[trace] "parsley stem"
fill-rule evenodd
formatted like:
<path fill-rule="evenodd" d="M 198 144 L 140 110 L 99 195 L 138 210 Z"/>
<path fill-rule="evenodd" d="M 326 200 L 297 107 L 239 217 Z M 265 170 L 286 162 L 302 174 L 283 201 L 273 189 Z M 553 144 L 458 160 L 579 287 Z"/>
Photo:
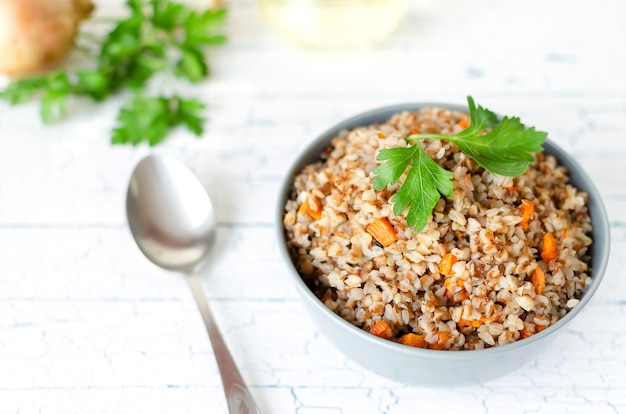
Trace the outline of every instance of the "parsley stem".
<path fill-rule="evenodd" d="M 449 139 L 452 137 L 451 136 L 440 134 L 413 134 L 407 137 L 406 136 L 405 141 L 409 143 L 415 143 L 421 140 L 430 139 Z"/>
<path fill-rule="evenodd" d="M 101 24 L 99 23 L 114 24 L 119 23 L 119 18 L 109 17 L 94 17 L 96 18 L 89 19 L 88 23 L 91 24 Z"/>
<path fill-rule="evenodd" d="M 81 44 L 76 43 L 74 46 L 75 49 L 82 54 L 90 58 L 94 58 L 98 56 L 94 53 L 93 49 L 88 46 Z"/>
<path fill-rule="evenodd" d="M 88 32 L 82 32 L 78 35 L 81 40 L 85 40 L 94 43 L 98 46 L 102 44 L 102 39 L 103 38 L 95 34 Z"/>

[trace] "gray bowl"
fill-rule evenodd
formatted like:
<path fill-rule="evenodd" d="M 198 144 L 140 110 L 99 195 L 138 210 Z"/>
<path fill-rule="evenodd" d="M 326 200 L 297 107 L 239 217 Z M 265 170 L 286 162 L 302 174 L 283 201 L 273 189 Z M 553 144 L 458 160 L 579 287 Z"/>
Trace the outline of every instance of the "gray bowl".
<path fill-rule="evenodd" d="M 533 359 L 554 341 L 564 329 L 588 304 L 600 284 L 608 262 L 610 246 L 610 233 L 607 215 L 599 193 L 588 176 L 573 158 L 548 139 L 544 145 L 545 153 L 554 155 L 560 163 L 569 169 L 572 185 L 589 194 L 588 205 L 593 227 L 591 252 L 592 282 L 583 293 L 580 303 L 555 324 L 532 336 L 514 343 L 482 350 L 460 351 L 433 350 L 410 347 L 377 337 L 351 324 L 327 308 L 305 284 L 292 261 L 287 246 L 283 223 L 284 207 L 293 185 L 294 175 L 306 165 L 320 159 L 320 155 L 339 131 L 386 121 L 393 114 L 406 110 L 416 111 L 422 108 L 434 106 L 467 112 L 467 107 L 436 103 L 408 103 L 379 108 L 357 115 L 335 125 L 315 139 L 301 154 L 294 163 L 283 183 L 278 201 L 276 221 L 279 248 L 304 305 L 319 328 L 335 346 L 349 358 L 363 367 L 389 379 L 404 383 L 427 386 L 453 386 L 473 384 L 487 381 L 506 375 Z"/>

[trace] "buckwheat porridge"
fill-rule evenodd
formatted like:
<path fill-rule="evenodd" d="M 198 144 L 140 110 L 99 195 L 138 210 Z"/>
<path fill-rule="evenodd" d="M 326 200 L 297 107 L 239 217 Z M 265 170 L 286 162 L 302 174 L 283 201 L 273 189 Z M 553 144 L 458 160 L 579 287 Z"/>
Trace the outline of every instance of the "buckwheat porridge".
<path fill-rule="evenodd" d="M 382 338 L 421 348 L 451 350 L 472 350 L 507 344 L 534 335 L 554 323 L 579 303 L 581 292 L 590 281 L 588 248 L 591 243 L 591 224 L 586 204 L 587 195 L 569 184 L 568 171 L 553 157 L 541 153 L 523 175 L 514 178 L 491 175 L 448 141 L 432 140 L 423 141 L 423 148 L 437 163 L 454 174 L 454 190 L 451 197 L 439 200 L 425 229 L 418 233 L 407 226 L 404 216 L 394 216 L 390 200 L 400 183 L 380 191 L 372 190 L 373 171 L 379 163 L 374 159 L 379 149 L 406 146 L 405 137 L 415 132 L 453 134 L 468 124 L 467 113 L 427 107 L 419 112 L 405 112 L 394 115 L 384 123 L 344 131 L 332 141 L 318 162 L 309 165 L 297 173 L 291 197 L 285 207 L 284 226 L 293 261 L 304 280 L 327 307 L 351 323 Z"/>

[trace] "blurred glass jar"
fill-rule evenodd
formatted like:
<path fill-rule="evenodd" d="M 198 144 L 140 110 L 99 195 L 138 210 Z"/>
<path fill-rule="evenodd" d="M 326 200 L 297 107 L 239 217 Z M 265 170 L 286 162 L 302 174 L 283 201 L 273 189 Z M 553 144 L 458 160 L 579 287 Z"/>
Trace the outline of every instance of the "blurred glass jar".
<path fill-rule="evenodd" d="M 343 48 L 364 46 L 374 44 L 383 40 L 395 30 L 408 11 L 409 0 L 257 0 L 261 14 L 266 23 L 278 33 L 289 40 L 304 46 L 318 48 Z"/>

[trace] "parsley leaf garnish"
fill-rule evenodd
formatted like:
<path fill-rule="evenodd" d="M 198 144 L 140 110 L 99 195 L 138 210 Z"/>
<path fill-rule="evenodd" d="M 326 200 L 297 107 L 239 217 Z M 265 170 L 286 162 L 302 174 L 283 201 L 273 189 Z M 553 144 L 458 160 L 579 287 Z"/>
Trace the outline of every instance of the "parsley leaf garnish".
<path fill-rule="evenodd" d="M 503 117 L 500 121 L 494 113 L 480 106 L 476 106 L 472 97 L 467 96 L 470 124 L 466 129 L 454 135 L 432 134 L 412 134 L 405 139 L 412 146 L 384 149 L 380 150 L 376 159 L 383 162 L 374 171 L 375 176 L 373 186 L 375 190 L 380 190 L 399 181 L 406 171 L 406 178 L 391 199 L 394 214 L 399 216 L 408 208 L 406 219 L 408 225 L 419 232 L 426 226 L 434 208 L 441 196 L 451 197 L 453 189 L 453 174 L 443 168 L 427 155 L 419 141 L 426 139 L 439 139 L 453 142 L 467 155 L 492 174 L 514 177 L 523 174 L 528 166 L 534 161 L 534 153 L 542 151 L 542 145 L 548 135 L 544 132 L 536 131 L 534 127 L 526 128 L 517 117 Z"/>
<path fill-rule="evenodd" d="M 374 189 L 382 189 L 388 184 L 397 182 L 406 169 L 410 168 L 405 181 L 391 200 L 394 204 L 392 209 L 396 215 L 400 215 L 406 208 L 410 206 L 407 216 L 407 223 L 421 230 L 425 227 L 429 216 L 440 197 L 440 193 L 447 197 L 451 196 L 453 188 L 452 177 L 452 172 L 445 170 L 429 157 L 418 142 L 407 148 L 398 148 L 381 150 L 376 160 L 386 161 L 373 172 L 377 174 L 374 180 Z M 417 193 L 421 197 L 414 197 Z"/>
<path fill-rule="evenodd" d="M 40 98 L 42 120 L 46 123 L 57 121 L 67 115 L 69 98 L 74 96 L 87 97 L 95 101 L 102 101 L 125 88 L 132 91 L 130 100 L 121 107 L 111 140 L 114 144 L 139 144 L 146 141 L 149 145 L 155 145 L 163 140 L 172 128 L 182 124 L 197 136 L 202 135 L 204 119 L 202 113 L 206 105 L 195 99 L 184 99 L 176 95 L 147 96 L 144 90 L 157 74 L 164 73 L 194 83 L 200 82 L 209 75 L 205 48 L 225 43 L 226 37 L 221 33 L 225 25 L 226 9 L 199 11 L 170 0 L 126 0 L 130 15 L 118 21 L 95 49 L 94 67 L 75 71 L 57 71 L 42 75 L 12 81 L 0 94 L 0 99 L 4 99 L 15 105 L 34 98 Z"/>
<path fill-rule="evenodd" d="M 131 144 L 136 145 L 146 140 L 152 146 L 158 144 L 164 139 L 171 128 L 180 125 L 184 125 L 198 137 L 203 132 L 201 111 L 205 108 L 204 104 L 194 99 L 183 99 L 177 96 L 167 97 L 162 96 L 154 97 L 137 94 L 120 110 L 117 119 L 119 126 L 114 129 L 111 143 L 120 144 Z"/>

